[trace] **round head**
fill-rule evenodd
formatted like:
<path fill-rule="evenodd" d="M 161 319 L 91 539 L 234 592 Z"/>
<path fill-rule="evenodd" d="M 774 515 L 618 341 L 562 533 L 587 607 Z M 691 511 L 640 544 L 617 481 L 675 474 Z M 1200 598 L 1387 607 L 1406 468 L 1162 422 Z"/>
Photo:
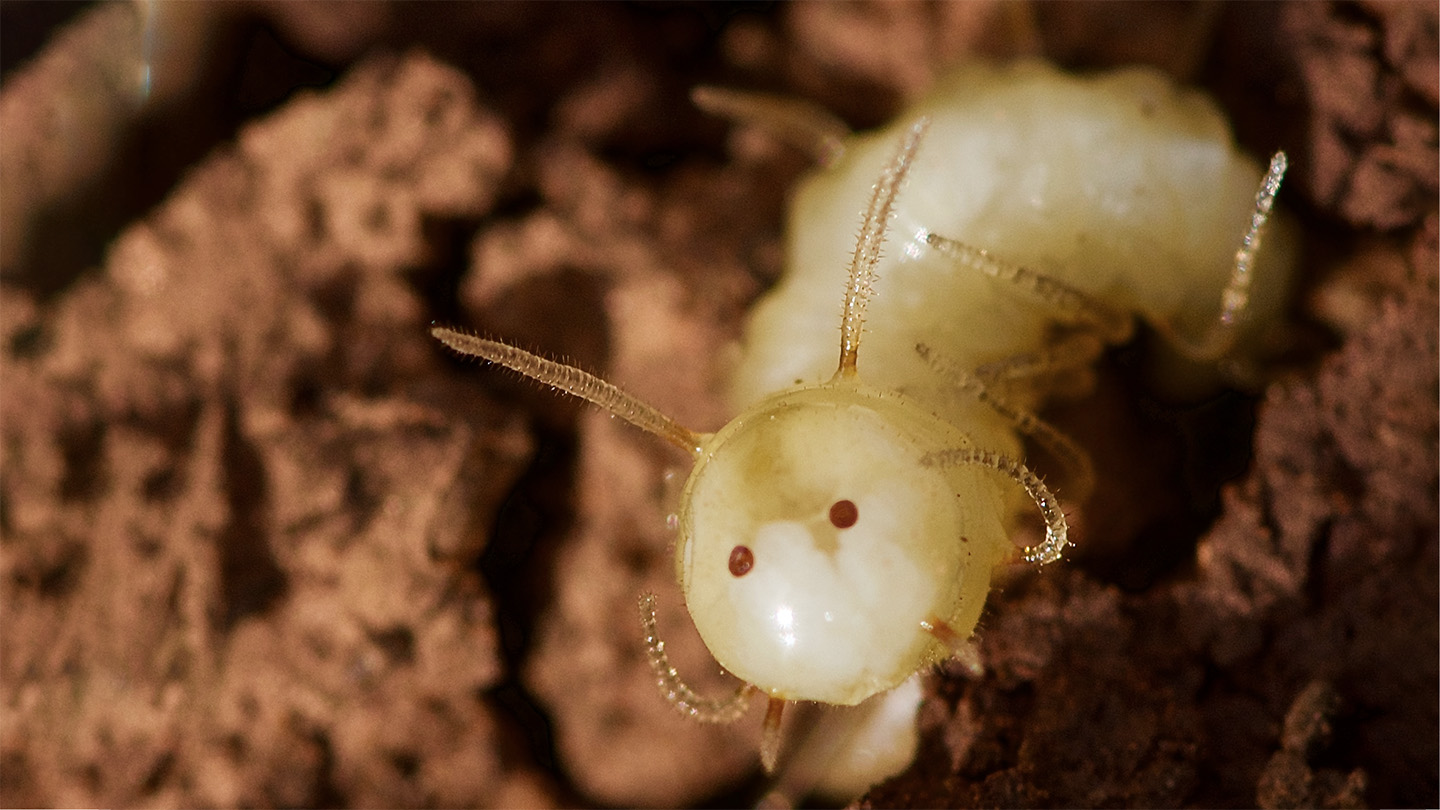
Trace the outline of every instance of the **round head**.
<path fill-rule="evenodd" d="M 895 394 L 867 393 L 853 386 L 826 386 L 790 392 L 762 401 L 709 440 L 686 486 L 676 564 L 689 610 L 708 648 L 725 668 L 775 697 L 852 704 L 893 687 L 941 653 L 937 643 L 921 628 L 921 621 L 969 616 L 960 632 L 968 634 L 986 594 L 994 556 L 966 539 L 966 518 L 957 493 L 957 473 L 919 461 L 941 440 L 957 441 L 955 432 Z"/>

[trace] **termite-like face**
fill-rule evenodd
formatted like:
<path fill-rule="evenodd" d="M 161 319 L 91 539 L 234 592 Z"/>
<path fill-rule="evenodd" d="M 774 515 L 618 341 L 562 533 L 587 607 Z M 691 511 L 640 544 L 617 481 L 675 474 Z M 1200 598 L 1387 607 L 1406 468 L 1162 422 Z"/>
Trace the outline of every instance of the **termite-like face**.
<path fill-rule="evenodd" d="M 928 620 L 952 621 L 962 601 L 984 602 L 994 545 L 964 540 L 969 530 L 995 536 L 964 516 L 955 483 L 964 476 L 921 462 L 946 427 L 895 394 L 866 393 L 852 385 L 830 385 L 785 393 L 759 403 L 709 440 L 686 486 L 676 565 L 691 615 L 711 652 L 730 672 L 775 697 L 852 704 L 897 685 L 941 651 L 921 624 Z"/>

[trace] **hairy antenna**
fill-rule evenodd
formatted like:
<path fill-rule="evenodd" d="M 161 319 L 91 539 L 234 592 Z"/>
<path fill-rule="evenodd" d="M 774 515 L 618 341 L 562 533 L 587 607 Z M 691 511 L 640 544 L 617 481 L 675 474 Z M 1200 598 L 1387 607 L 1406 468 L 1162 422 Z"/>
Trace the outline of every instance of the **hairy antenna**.
<path fill-rule="evenodd" d="M 430 334 L 458 353 L 480 358 L 503 366 L 530 378 L 592 403 L 644 430 L 668 441 L 696 456 L 701 452 L 702 436 L 680 425 L 651 406 L 637 399 L 616 386 L 575 367 L 544 358 L 512 346 L 443 327 L 432 327 Z"/>
<path fill-rule="evenodd" d="M 882 175 L 875 185 L 863 220 L 860 234 L 851 264 L 845 295 L 841 330 L 840 359 L 837 376 L 849 377 L 856 374 L 856 364 L 866 305 L 873 292 L 874 270 L 881 256 L 880 251 L 898 190 L 908 172 L 915 154 L 930 124 L 928 117 L 922 117 L 913 124 L 902 144 L 885 167 Z"/>
<path fill-rule="evenodd" d="M 1289 164 L 1284 151 L 1275 153 L 1257 192 L 1249 226 L 1236 253 L 1230 277 L 1221 297 L 1221 308 L 1218 316 L 1204 336 L 1196 340 L 1183 338 L 1168 327 L 1162 329 L 1181 352 L 1192 359 L 1209 360 L 1220 356 L 1230 349 L 1237 336 L 1237 328 L 1249 303 L 1253 264 L 1259 252 L 1265 231 L 1283 178 Z"/>

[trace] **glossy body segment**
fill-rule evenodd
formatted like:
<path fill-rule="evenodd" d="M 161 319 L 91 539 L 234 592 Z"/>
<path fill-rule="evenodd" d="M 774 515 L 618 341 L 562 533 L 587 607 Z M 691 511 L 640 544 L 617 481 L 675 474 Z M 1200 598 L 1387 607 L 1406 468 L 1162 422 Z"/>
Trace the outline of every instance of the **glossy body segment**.
<path fill-rule="evenodd" d="M 748 409 L 707 442 L 684 491 L 676 569 L 693 619 L 711 652 L 730 672 L 775 697 L 850 705 L 901 683 L 919 667 L 949 654 L 921 625 L 931 616 L 963 628 L 973 627 L 988 594 L 991 568 L 1014 550 L 1000 517 L 1005 509 L 990 472 L 925 463 L 935 447 L 972 446 L 972 439 L 903 395 L 846 382 L 782 393 Z M 739 543 L 753 552 L 753 568 L 736 577 L 726 563 Z M 836 527 L 831 506 L 844 501 L 854 505 L 854 525 Z"/>
<path fill-rule="evenodd" d="M 821 382 L 833 374 L 834 291 L 854 243 L 855 216 L 891 149 L 918 115 L 930 118 L 930 132 L 894 209 L 875 296 L 867 312 L 863 361 L 868 385 L 908 389 L 965 425 L 995 419 L 983 406 L 954 398 L 942 385 L 921 391 L 935 377 L 913 350 L 922 341 L 968 370 L 1038 350 L 1052 340 L 1059 313 L 1006 283 L 945 257 L 926 241 L 930 233 L 987 251 L 989 255 L 1068 284 L 1120 313 L 1133 314 L 1199 340 L 1217 319 L 1240 244 L 1252 220 L 1262 167 L 1237 149 L 1219 108 L 1201 92 L 1183 89 L 1152 69 L 1135 68 L 1094 76 L 1073 76 L 1036 61 L 1003 66 L 969 65 L 952 72 L 889 128 L 853 136 L 840 160 L 804 181 L 790 210 L 786 276 L 757 307 L 745 333 L 744 354 L 731 383 L 737 409 L 784 388 Z M 1247 321 L 1271 321 L 1282 300 L 1293 252 L 1289 240 L 1272 228 L 1253 270 L 1254 286 L 1247 305 Z M 1045 395 L 1043 385 L 1006 392 L 1013 405 L 1033 409 Z"/>

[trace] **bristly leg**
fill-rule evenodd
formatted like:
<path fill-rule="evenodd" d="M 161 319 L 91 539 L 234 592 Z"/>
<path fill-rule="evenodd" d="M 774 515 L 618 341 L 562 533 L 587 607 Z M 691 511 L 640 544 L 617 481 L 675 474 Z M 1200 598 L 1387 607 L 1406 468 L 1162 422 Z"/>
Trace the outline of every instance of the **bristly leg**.
<path fill-rule="evenodd" d="M 1023 548 L 1023 557 L 1027 562 L 1046 564 L 1058 560 L 1068 541 L 1068 524 L 1053 494 L 1036 475 L 1022 463 L 1001 454 L 990 451 L 967 448 L 957 448 L 925 454 L 921 459 L 921 464 L 942 466 L 975 465 L 1003 473 L 1022 486 L 1038 508 L 1046 525 L 1046 538 L 1040 545 Z"/>
<path fill-rule="evenodd" d="M 1095 328 L 1107 343 L 1119 343 L 1128 340 L 1133 330 L 1133 319 L 1129 314 L 1116 311 L 1076 288 L 1048 274 L 1002 260 L 981 249 L 930 232 L 926 237 L 927 244 L 960 265 L 972 268 L 1011 285 L 1012 289 L 1028 294 L 1043 303 L 1055 318 L 1064 322 L 1084 324 Z"/>
<path fill-rule="evenodd" d="M 691 101 L 707 113 L 746 124 L 757 126 L 783 141 L 806 151 L 824 168 L 833 165 L 845 152 L 844 142 L 852 133 L 846 124 L 825 108 L 799 98 L 700 85 L 691 91 Z"/>
<path fill-rule="evenodd" d="M 1105 344 L 1097 335 L 1086 331 L 1078 331 L 1062 337 L 1036 351 L 1013 355 L 1000 360 L 982 364 L 973 371 L 974 376 L 988 384 L 1034 378 L 1046 375 L 1057 374 L 1087 367 L 1103 353 Z"/>
<path fill-rule="evenodd" d="M 1004 418 L 1017 430 L 1033 439 L 1067 468 L 1071 478 L 1070 483 L 1075 491 L 1073 500 L 1082 501 L 1087 498 L 1094 485 L 1094 472 L 1088 453 L 1073 440 L 1050 424 L 1029 411 L 1013 406 L 990 391 L 978 377 L 967 372 L 952 360 L 936 352 L 923 342 L 916 345 L 917 352 L 937 374 L 953 384 L 962 392 L 985 404 Z"/>

